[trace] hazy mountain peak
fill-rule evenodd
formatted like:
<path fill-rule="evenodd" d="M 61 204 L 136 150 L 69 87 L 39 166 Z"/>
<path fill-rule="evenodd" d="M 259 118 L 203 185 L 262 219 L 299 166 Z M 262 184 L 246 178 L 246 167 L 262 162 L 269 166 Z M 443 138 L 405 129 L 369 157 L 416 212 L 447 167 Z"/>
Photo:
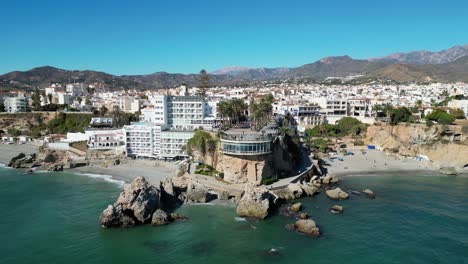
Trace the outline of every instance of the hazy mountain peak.
<path fill-rule="evenodd" d="M 405 52 L 394 53 L 384 57 L 378 58 L 370 58 L 369 61 L 376 61 L 403 62 L 413 64 L 444 64 L 453 62 L 462 57 L 468 55 L 468 44 L 462 46 L 458 45 L 448 49 L 436 52 L 425 50 L 416 51 L 404 53 Z"/>
<path fill-rule="evenodd" d="M 230 75 L 237 74 L 241 72 L 249 70 L 250 68 L 242 66 L 228 66 L 214 71 L 209 74 L 218 75 L 226 75 L 224 74 Z"/>
<path fill-rule="evenodd" d="M 342 56 L 332 56 L 323 58 L 319 61 L 322 63 L 329 64 L 340 62 L 349 61 L 353 59 L 350 56 L 346 55 Z"/>

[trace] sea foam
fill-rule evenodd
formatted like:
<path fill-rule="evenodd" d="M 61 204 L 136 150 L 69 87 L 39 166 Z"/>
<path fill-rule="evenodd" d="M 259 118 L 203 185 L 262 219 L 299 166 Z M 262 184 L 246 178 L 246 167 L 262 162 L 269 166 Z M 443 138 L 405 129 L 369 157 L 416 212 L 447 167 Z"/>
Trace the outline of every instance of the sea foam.
<path fill-rule="evenodd" d="M 113 179 L 111 175 L 107 175 L 88 173 L 75 173 L 76 175 L 89 177 L 91 178 L 102 179 L 105 181 L 112 183 L 114 183 L 120 186 L 121 187 L 123 187 L 125 183 L 124 181 Z"/>

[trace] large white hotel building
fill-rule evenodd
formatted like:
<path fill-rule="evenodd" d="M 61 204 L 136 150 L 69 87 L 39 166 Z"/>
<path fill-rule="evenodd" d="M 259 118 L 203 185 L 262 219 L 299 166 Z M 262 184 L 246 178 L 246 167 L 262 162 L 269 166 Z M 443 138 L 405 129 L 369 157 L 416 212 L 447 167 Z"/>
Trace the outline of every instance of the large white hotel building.
<path fill-rule="evenodd" d="M 140 122 L 136 123 L 124 127 L 125 133 L 125 142 L 128 156 L 141 157 L 166 158 L 177 158 L 185 155 L 183 147 L 193 135 L 195 129 L 211 129 L 213 125 L 215 118 L 212 114 L 211 108 L 203 98 L 195 96 L 174 96 L 160 95 L 151 99 L 153 107 L 141 110 Z"/>

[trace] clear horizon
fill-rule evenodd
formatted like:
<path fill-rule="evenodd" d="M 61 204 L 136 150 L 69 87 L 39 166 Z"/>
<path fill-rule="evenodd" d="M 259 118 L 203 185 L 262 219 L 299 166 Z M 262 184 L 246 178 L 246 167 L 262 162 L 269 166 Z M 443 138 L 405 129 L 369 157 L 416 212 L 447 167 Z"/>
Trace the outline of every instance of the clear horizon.
<path fill-rule="evenodd" d="M 321 1 L 313 3 L 303 0 L 283 1 L 254 1 L 240 0 L 233 3 L 210 1 L 174 1 L 170 2 L 154 1 L 143 1 L 137 2 L 104 0 L 99 2 L 87 0 L 77 2 L 20 0 L 3 3 L 3 13 L 0 19 L 0 28 L 4 39 L 0 43 L 0 74 L 18 70 L 23 71 L 46 65 L 69 70 L 95 70 L 117 75 L 150 74 L 155 72 L 184 73 L 196 73 L 203 68 L 209 72 L 229 66 L 262 67 L 295 67 L 316 61 L 324 57 L 347 55 L 359 59 L 385 56 L 397 52 L 408 52 L 418 50 L 437 51 L 468 43 L 466 12 L 468 8 L 468 2 L 455 0 L 439 1 L 424 1 L 424 5 L 397 0 L 391 2 L 364 0 L 352 1 Z"/>

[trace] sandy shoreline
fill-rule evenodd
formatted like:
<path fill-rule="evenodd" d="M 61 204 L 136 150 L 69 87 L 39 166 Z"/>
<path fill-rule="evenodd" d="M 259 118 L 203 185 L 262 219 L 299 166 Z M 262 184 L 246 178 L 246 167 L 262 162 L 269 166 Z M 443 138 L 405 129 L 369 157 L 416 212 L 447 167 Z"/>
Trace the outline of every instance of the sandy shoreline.
<path fill-rule="evenodd" d="M 166 166 L 157 166 L 149 161 L 141 160 L 129 160 L 124 163 L 119 165 L 105 168 L 97 166 L 90 166 L 75 168 L 67 171 L 72 173 L 91 174 L 107 175 L 111 175 L 113 179 L 123 181 L 127 183 L 131 182 L 134 179 L 139 176 L 145 177 L 148 182 L 153 185 L 159 185 L 159 182 L 167 178 L 169 178 L 175 175 L 175 164 L 168 164 L 166 168 Z"/>
<path fill-rule="evenodd" d="M 349 176 L 359 174 L 363 174 L 370 175 L 375 174 L 402 172 L 409 172 L 434 173 L 438 172 L 438 169 L 433 167 L 430 161 L 419 161 L 415 159 L 407 158 L 397 158 L 386 155 L 380 151 L 374 150 L 366 151 L 366 154 L 362 153 L 360 149 L 349 149 L 355 154 L 344 156 L 342 161 L 335 159 L 332 161 L 327 160 L 328 165 L 325 168 L 329 174 L 334 174 L 338 176 Z"/>
<path fill-rule="evenodd" d="M 175 175 L 176 169 L 176 165 L 168 162 L 164 163 L 146 160 L 125 160 L 119 165 L 105 168 L 98 166 L 93 166 L 81 167 L 65 171 L 67 172 L 74 173 L 98 175 L 111 175 L 113 180 L 121 181 L 128 183 L 139 176 L 145 177 L 149 183 L 155 185 L 159 184 L 160 181 Z M 29 154 L 36 153 L 39 147 L 31 144 L 0 144 L 0 163 L 8 164 L 11 159 L 21 153 Z"/>
<path fill-rule="evenodd" d="M 328 164 L 325 168 L 328 174 L 333 174 L 339 177 L 362 176 L 395 175 L 403 174 L 418 175 L 441 175 L 437 169 L 433 167 L 430 161 L 419 161 L 415 159 L 390 157 L 379 151 L 375 150 L 368 151 L 364 154 L 358 149 L 350 149 L 355 155 L 344 156 L 342 162 L 336 159 L 332 162 L 327 160 Z M 146 178 L 148 182 L 154 185 L 158 185 L 160 181 L 175 176 L 177 165 L 173 163 L 144 160 L 124 160 L 120 165 L 108 167 L 92 166 L 81 167 L 69 170 L 66 172 L 84 174 L 92 177 L 109 176 L 109 180 L 121 181 L 128 183 L 137 177 L 142 176 Z M 12 145 L 0 144 L 0 163 L 7 164 L 11 158 L 17 155 L 21 152 L 28 154 L 37 152 L 38 146 L 28 144 L 18 145 L 16 144 Z M 468 170 L 465 170 L 465 175 Z"/>
<path fill-rule="evenodd" d="M 37 152 L 39 147 L 35 145 L 29 144 L 10 144 L 12 145 L 4 144 L 0 144 L 0 163 L 7 164 L 8 164 L 11 159 L 16 156 L 20 153 L 25 153 L 26 155 L 30 154 L 35 153 Z"/>

